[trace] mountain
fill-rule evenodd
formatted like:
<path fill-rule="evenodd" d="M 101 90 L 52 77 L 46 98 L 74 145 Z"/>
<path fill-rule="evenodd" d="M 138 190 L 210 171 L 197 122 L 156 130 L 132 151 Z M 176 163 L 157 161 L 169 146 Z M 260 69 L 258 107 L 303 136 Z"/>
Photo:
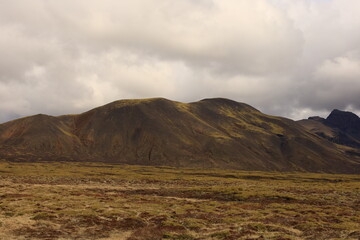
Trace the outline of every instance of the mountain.
<path fill-rule="evenodd" d="M 300 171 L 346 173 L 360 173 L 360 162 L 358 157 L 349 157 L 344 149 L 325 139 L 308 131 L 298 123 L 289 119 L 267 115 L 246 104 L 220 98 L 203 100 L 191 103 L 182 103 L 160 98 L 153 99 L 123 100 L 113 102 L 78 115 L 68 115 L 56 117 L 44 115 L 36 115 L 0 124 L 0 158 L 15 161 L 96 161 L 118 163 L 149 165 L 164 165 L 178 167 L 222 168 L 249 170 L 280 171 Z"/>
<path fill-rule="evenodd" d="M 329 140 L 337 144 L 353 148 L 350 152 L 356 153 L 358 151 L 360 155 L 360 118 L 355 114 L 351 112 L 342 111 L 335 109 L 330 114 L 326 119 L 319 117 L 311 117 L 308 119 L 302 120 L 297 123 L 301 124 L 304 127 L 311 132 Z"/>

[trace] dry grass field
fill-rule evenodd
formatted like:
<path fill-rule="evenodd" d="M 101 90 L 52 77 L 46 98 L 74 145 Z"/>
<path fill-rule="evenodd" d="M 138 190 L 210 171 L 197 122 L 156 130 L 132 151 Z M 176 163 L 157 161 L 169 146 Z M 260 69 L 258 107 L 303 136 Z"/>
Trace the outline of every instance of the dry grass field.
<path fill-rule="evenodd" d="M 292 173 L 276 173 L 215 170 L 179 169 L 167 167 L 153 167 L 103 164 L 95 163 L 19 163 L 0 161 L 0 239 L 6 240 L 19 239 L 129 239 L 133 240 L 148 239 L 176 239 L 180 240 L 203 239 L 270 239 L 283 240 L 360 239 L 360 175 L 343 175 Z"/>

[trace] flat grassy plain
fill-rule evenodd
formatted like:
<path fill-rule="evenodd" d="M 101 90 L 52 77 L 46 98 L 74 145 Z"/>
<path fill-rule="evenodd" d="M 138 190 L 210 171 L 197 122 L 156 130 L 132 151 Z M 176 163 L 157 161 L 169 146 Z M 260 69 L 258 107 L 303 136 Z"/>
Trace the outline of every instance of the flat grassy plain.
<path fill-rule="evenodd" d="M 226 170 L 179 169 L 168 167 L 154 167 L 104 164 L 96 163 L 72 163 L 64 162 L 20 163 L 0 161 L 0 239 L 8 240 L 17 239 L 128 239 L 132 240 L 149 239 L 176 239 L 180 240 L 203 239 L 275 239 L 279 240 L 294 239 L 328 240 L 333 239 L 360 239 L 360 175 L 341 175 L 321 174 L 249 172 Z"/>

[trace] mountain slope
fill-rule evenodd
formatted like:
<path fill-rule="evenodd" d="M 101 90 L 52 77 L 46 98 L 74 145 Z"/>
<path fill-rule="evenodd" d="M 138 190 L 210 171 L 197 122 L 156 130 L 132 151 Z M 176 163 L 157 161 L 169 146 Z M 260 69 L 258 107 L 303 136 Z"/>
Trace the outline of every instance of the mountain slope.
<path fill-rule="evenodd" d="M 330 114 L 326 119 L 319 117 L 311 117 L 308 119 L 302 120 L 298 122 L 308 130 L 314 133 L 335 143 L 346 146 L 354 148 L 360 150 L 360 118 L 355 114 L 350 112 L 342 111 L 335 109 Z"/>
<path fill-rule="evenodd" d="M 179 166 L 186 167 L 202 167 L 233 168 L 247 170 L 307 171 L 340 172 L 347 173 L 360 172 L 358 159 L 349 157 L 332 143 L 307 131 L 300 124 L 288 119 L 266 115 L 248 105 L 226 99 L 207 99 L 192 103 L 180 103 L 161 98 L 137 100 L 123 100 L 114 102 L 78 115 L 69 115 L 57 117 L 38 115 L 13 121 L 0 125 L 0 154 L 3 159 L 22 160 L 44 160 L 99 161 L 134 164 Z"/>

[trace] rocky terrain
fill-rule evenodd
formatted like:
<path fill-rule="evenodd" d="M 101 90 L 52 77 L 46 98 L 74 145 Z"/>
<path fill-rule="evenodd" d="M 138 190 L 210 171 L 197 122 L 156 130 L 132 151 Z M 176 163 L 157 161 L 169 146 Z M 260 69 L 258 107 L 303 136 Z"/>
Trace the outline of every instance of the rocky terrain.
<path fill-rule="evenodd" d="M 342 111 L 335 109 L 330 114 L 327 118 L 315 117 L 309 117 L 308 119 L 297 121 L 309 131 L 321 137 L 339 145 L 344 146 L 350 148 L 345 148 L 347 153 L 354 156 L 360 156 L 360 118 L 355 114 L 351 112 Z"/>

